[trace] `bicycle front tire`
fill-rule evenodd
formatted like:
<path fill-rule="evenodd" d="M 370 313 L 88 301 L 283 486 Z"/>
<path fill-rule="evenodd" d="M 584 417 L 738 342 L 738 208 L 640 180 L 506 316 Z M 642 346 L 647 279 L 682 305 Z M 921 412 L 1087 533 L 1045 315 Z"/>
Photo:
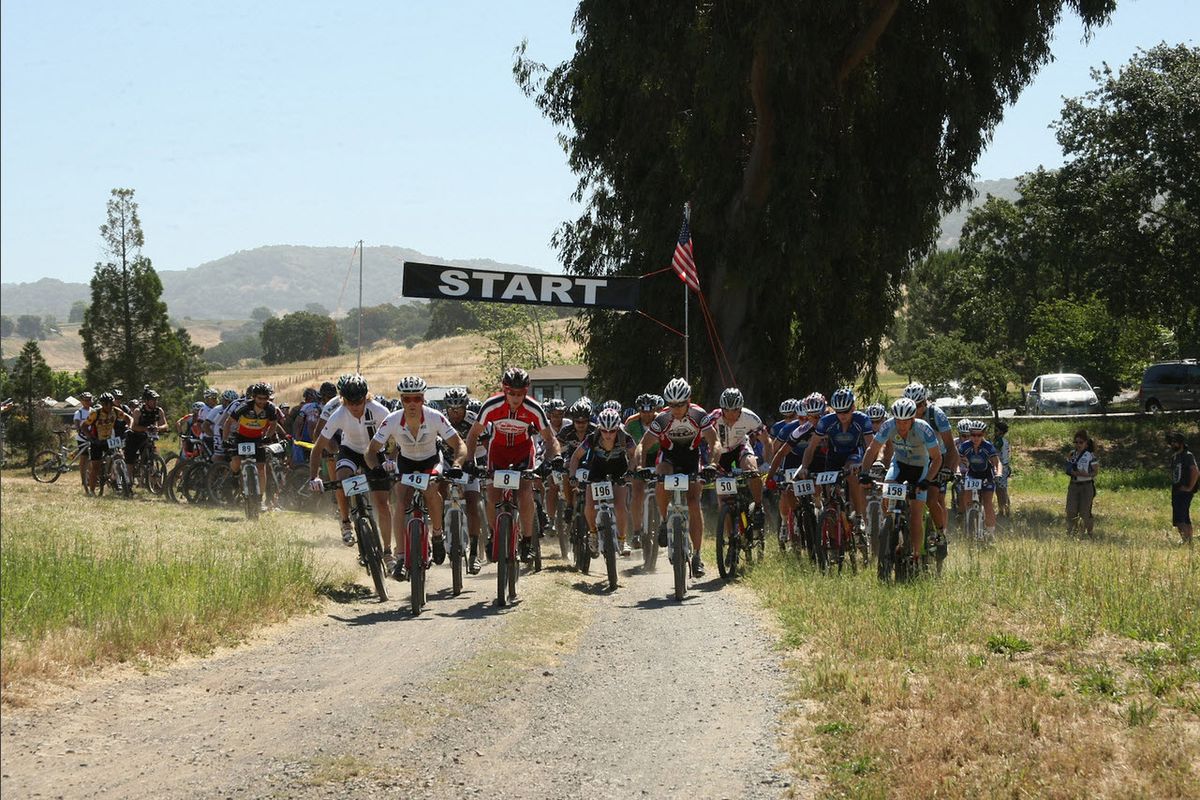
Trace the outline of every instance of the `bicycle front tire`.
<path fill-rule="evenodd" d="M 496 550 L 497 581 L 496 604 L 500 607 L 508 606 L 508 571 L 511 567 L 508 554 L 508 545 L 511 534 L 512 522 L 511 516 L 506 513 L 502 513 L 497 516 L 494 546 Z"/>
<path fill-rule="evenodd" d="M 408 524 L 408 547 L 407 556 L 409 560 L 409 578 L 411 593 L 410 603 L 413 616 L 419 615 L 426 602 L 426 577 L 425 528 L 422 520 L 413 517 Z"/>
<path fill-rule="evenodd" d="M 379 602 L 384 602 L 388 600 L 384 570 L 381 543 L 377 527 L 374 521 L 370 516 L 355 519 L 355 527 L 360 553 L 364 563 L 372 579 Z"/>
<path fill-rule="evenodd" d="M 678 515 L 673 518 L 670 527 L 670 540 L 673 552 L 674 596 L 677 601 L 681 601 L 686 597 L 687 589 L 687 578 L 689 568 L 684 537 L 688 535 L 684 519 Z"/>
<path fill-rule="evenodd" d="M 66 465 L 61 452 L 54 450 L 43 450 L 35 455 L 31 463 L 32 477 L 39 483 L 52 483 L 58 480 L 61 474 L 66 471 Z"/>
<path fill-rule="evenodd" d="M 716 533 L 716 559 L 719 575 L 726 582 L 732 581 L 736 577 L 738 545 L 736 539 L 737 511 L 727 503 L 723 502 Z"/>

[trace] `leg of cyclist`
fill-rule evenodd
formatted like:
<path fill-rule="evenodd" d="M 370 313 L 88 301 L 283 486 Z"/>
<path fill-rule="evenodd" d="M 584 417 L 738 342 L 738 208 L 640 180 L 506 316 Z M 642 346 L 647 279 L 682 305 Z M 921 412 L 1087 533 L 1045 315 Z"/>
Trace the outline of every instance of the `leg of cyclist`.
<path fill-rule="evenodd" d="M 644 481 L 634 478 L 630 483 L 630 491 L 631 497 L 630 510 L 633 516 L 632 526 L 635 545 L 642 546 L 641 542 L 646 532 L 641 530 L 642 518 L 642 510 L 644 503 L 646 486 Z"/>
<path fill-rule="evenodd" d="M 478 551 L 481 522 L 480 515 L 480 492 L 475 488 L 464 491 L 468 529 L 470 552 L 468 556 L 468 570 L 473 574 L 477 574 L 481 568 Z"/>
<path fill-rule="evenodd" d="M 689 511 L 689 531 L 693 549 L 693 574 L 698 578 L 704 576 L 704 568 L 700 553 L 703 537 L 703 530 L 704 522 L 700 505 L 700 498 L 702 487 L 701 481 L 694 481 L 689 484 L 687 499 Z"/>
<path fill-rule="evenodd" d="M 536 506 L 535 502 L 532 481 L 523 481 L 518 493 L 521 528 L 521 552 L 522 560 L 532 560 L 532 538 L 535 527 Z"/>
<path fill-rule="evenodd" d="M 427 491 L 425 497 L 426 505 L 429 516 L 432 541 L 434 562 L 439 565 L 444 562 L 446 553 L 443 527 L 444 513 L 444 504 L 442 496 L 438 491 Z"/>
<path fill-rule="evenodd" d="M 486 500 L 484 508 L 486 517 L 489 534 L 485 541 L 490 543 L 493 535 L 496 529 L 496 507 L 500 500 L 503 492 L 497 487 L 489 485 L 486 492 Z M 491 559 L 493 555 L 491 548 L 488 546 L 487 558 Z"/>
<path fill-rule="evenodd" d="M 758 462 L 751 448 L 743 448 L 739 457 L 739 468 L 748 475 L 748 485 L 755 504 L 754 518 L 750 521 L 761 529 L 765 523 L 765 514 L 763 496 L 763 482 L 758 472 Z"/>
<path fill-rule="evenodd" d="M 598 535 L 596 519 L 597 515 L 594 500 L 590 492 L 586 492 L 585 497 L 584 514 L 587 521 L 589 535 L 588 538 L 588 546 L 594 558 L 598 553 Z"/>
<path fill-rule="evenodd" d="M 397 485 L 395 493 L 396 501 L 395 511 L 391 515 L 391 534 L 383 534 L 385 552 L 393 549 L 396 561 L 394 570 L 397 578 L 402 580 L 407 577 L 407 565 L 406 561 L 407 545 L 406 527 L 407 521 L 407 510 L 411 501 L 413 488 L 403 485 Z"/>
<path fill-rule="evenodd" d="M 632 554 L 626 544 L 626 537 L 630 527 L 630 509 L 627 505 L 629 492 L 623 483 L 616 483 L 614 496 L 616 507 L 616 523 L 618 531 L 618 539 L 622 546 L 621 553 L 624 557 Z"/>

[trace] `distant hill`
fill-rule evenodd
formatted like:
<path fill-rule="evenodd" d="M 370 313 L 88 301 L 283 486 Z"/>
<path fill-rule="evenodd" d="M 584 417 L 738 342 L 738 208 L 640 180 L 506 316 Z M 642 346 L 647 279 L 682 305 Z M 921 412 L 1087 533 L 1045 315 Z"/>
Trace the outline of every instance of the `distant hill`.
<path fill-rule="evenodd" d="M 977 194 L 977 198 L 941 218 L 940 233 L 937 244 L 939 249 L 947 249 L 957 246 L 963 226 L 970 210 L 983 204 L 989 195 L 1012 201 L 1019 199 L 1018 178 L 986 181 L 979 181 L 974 184 Z"/>
<path fill-rule="evenodd" d="M 308 303 L 319 303 L 335 314 L 357 305 L 358 259 L 352 248 L 276 245 L 241 251 L 187 270 L 159 270 L 169 311 L 175 319 L 248 319 L 252 309 L 264 305 L 278 313 L 304 309 Z M 449 260 L 401 247 L 383 246 L 364 248 L 363 267 L 370 305 L 405 302 L 400 296 L 402 265 L 405 260 L 496 270 L 539 271 L 531 267 L 500 263 L 487 259 Z M 0 313 L 13 317 L 22 314 L 53 315 L 66 320 L 73 302 L 90 299 L 90 285 L 47 278 L 31 283 L 0 283 Z"/>

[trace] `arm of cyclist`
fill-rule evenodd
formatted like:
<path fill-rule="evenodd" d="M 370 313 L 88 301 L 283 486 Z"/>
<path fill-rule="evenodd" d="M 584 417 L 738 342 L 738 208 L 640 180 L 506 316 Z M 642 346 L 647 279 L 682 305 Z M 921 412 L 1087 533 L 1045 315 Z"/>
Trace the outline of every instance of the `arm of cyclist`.
<path fill-rule="evenodd" d="M 944 460 L 944 466 L 952 472 L 957 472 L 959 465 L 959 453 L 950 431 L 944 431 L 939 433 L 946 450 L 946 457 Z M 931 474 L 936 474 L 940 469 L 940 465 L 937 471 L 931 468 Z M 939 452 L 939 464 L 942 460 L 941 455 Z"/>
<path fill-rule="evenodd" d="M 322 436 L 317 438 L 314 444 L 310 455 L 309 464 L 309 478 L 310 488 L 314 491 L 323 491 L 323 484 L 318 477 L 322 459 L 321 457 L 330 441 L 328 437 Z M 370 450 L 367 457 L 370 458 Z"/>
<path fill-rule="evenodd" d="M 653 446 L 657 440 L 657 436 L 647 429 L 637 446 L 637 459 L 633 463 L 638 469 L 647 466 L 643 463 L 649 448 Z"/>
<path fill-rule="evenodd" d="M 581 446 L 575 449 L 571 456 L 567 474 L 573 479 L 581 464 L 585 447 Z"/>
<path fill-rule="evenodd" d="M 702 431 L 701 434 L 708 445 L 710 456 L 709 463 L 703 466 L 701 473 L 706 475 L 710 475 L 716 471 L 714 465 L 717 461 L 720 455 L 721 450 L 714 426 L 710 426 Z"/>
<path fill-rule="evenodd" d="M 799 474 L 802 475 L 807 475 L 812 461 L 813 456 L 817 449 L 824 445 L 827 437 L 814 432 L 810 440 L 809 444 L 805 449 L 803 456 Z"/>
<path fill-rule="evenodd" d="M 462 468 L 466 463 L 469 457 L 477 451 L 478 441 L 479 437 L 483 434 L 486 429 L 485 425 L 481 421 L 476 421 L 472 425 L 467 435 L 466 445 L 463 460 L 455 463 L 457 467 Z"/>

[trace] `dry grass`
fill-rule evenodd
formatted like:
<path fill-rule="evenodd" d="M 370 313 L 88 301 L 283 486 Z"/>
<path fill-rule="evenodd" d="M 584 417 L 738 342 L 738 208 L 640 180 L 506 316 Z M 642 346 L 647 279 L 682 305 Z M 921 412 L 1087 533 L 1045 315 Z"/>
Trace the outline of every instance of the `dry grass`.
<path fill-rule="evenodd" d="M 52 370 L 61 371 L 82 371 L 85 366 L 81 339 L 79 335 L 80 324 L 60 323 L 59 328 L 62 335 L 39 341 L 38 344 L 43 356 Z M 245 321 L 218 321 L 184 320 L 181 324 L 187 329 L 193 343 L 205 348 L 220 344 L 222 331 L 240 326 Z M 25 344 L 25 340 L 15 336 L 0 340 L 4 354 L 8 357 L 16 355 Z"/>

